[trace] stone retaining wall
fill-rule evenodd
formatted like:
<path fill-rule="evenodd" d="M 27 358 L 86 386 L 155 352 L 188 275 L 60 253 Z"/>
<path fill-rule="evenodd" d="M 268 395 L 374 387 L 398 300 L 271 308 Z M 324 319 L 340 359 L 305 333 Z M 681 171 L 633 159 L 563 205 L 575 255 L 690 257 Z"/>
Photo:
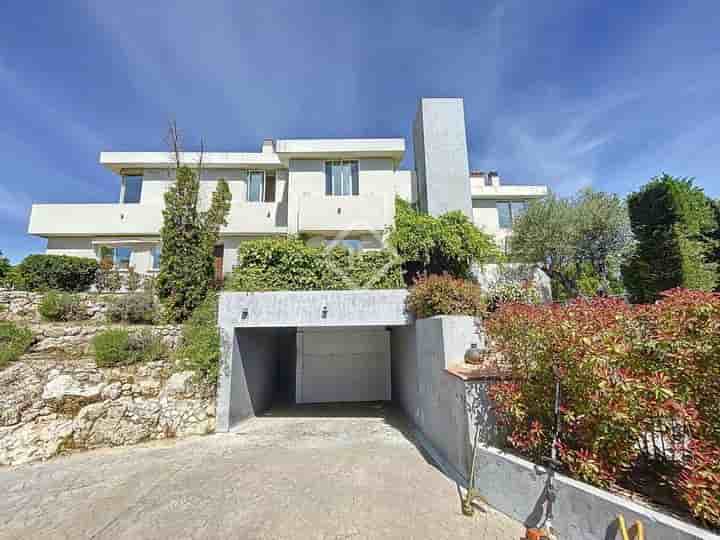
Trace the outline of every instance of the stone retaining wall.
<path fill-rule="evenodd" d="M 38 311 L 38 307 L 43 297 L 43 293 L 0 289 L 0 320 L 23 321 L 31 321 L 38 322 L 42 320 Z M 106 320 L 106 314 L 111 300 L 118 295 L 115 294 L 76 293 L 85 309 L 87 319 L 91 321 L 102 322 Z"/>
<path fill-rule="evenodd" d="M 174 350 L 179 343 L 182 327 L 178 325 L 159 325 L 155 326 L 135 325 L 102 325 L 90 323 L 83 324 L 77 323 L 69 323 L 67 324 L 32 324 L 28 326 L 33 333 L 35 339 L 33 344 L 30 348 L 30 352 L 45 353 L 60 353 L 72 356 L 86 355 L 91 353 L 91 341 L 96 334 L 109 328 L 125 328 L 131 336 L 139 334 L 144 331 L 148 331 L 154 335 L 159 335 L 167 347 Z"/>
<path fill-rule="evenodd" d="M 197 382 L 191 372 L 174 372 L 173 362 L 165 361 L 111 368 L 98 368 L 92 358 L 75 359 L 32 352 L 0 371 L 0 465 L 12 465 L 50 458 L 59 454 L 78 450 L 134 444 L 148 440 L 211 433 L 215 427 L 215 387 Z"/>

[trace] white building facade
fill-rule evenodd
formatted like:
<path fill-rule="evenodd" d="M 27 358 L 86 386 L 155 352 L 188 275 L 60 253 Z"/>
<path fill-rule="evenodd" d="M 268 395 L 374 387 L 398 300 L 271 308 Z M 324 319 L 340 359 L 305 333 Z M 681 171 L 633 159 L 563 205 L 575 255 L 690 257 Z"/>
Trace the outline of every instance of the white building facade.
<path fill-rule="evenodd" d="M 398 168 L 405 155 L 405 140 L 401 138 L 380 139 L 327 139 L 265 140 L 259 153 L 205 153 L 202 158 L 200 205 L 206 209 L 219 178 L 226 179 L 233 196 L 227 226 L 221 230 L 221 244 L 216 247 L 216 266 L 226 274 L 232 271 L 240 242 L 267 236 L 302 235 L 312 245 L 330 245 L 341 243 L 354 250 L 381 249 L 387 228 L 393 224 L 396 196 L 415 202 L 419 188 L 415 172 Z M 119 202 L 104 204 L 36 204 L 32 206 L 28 233 L 47 238 L 47 253 L 111 259 L 120 270 L 132 267 L 141 274 L 157 271 L 162 253 L 160 238 L 164 194 L 175 180 L 175 156 L 165 152 L 101 152 L 100 164 L 118 175 Z M 472 196 L 472 218 L 479 227 L 495 237 L 503 247 L 514 220 L 531 200 L 544 196 L 548 189 L 544 186 L 502 185 L 497 174 L 472 172 L 467 179 Z M 200 155 L 193 153 L 183 153 L 180 158 L 183 164 L 196 168 Z"/>

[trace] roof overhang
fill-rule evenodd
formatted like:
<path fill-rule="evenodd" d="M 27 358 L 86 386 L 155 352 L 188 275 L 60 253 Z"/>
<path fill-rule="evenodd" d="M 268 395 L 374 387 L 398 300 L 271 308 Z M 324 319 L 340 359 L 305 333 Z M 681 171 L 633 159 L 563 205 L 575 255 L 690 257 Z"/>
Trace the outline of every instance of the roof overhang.
<path fill-rule="evenodd" d="M 171 168 L 175 166 L 175 156 L 169 152 L 100 152 L 100 163 L 114 172 L 119 173 L 128 170 L 150 168 Z M 283 163 L 277 154 L 273 153 L 206 152 L 202 156 L 203 167 L 216 168 L 234 168 L 283 166 Z M 182 152 L 180 161 L 182 165 L 197 166 L 200 160 L 200 152 Z"/>
<path fill-rule="evenodd" d="M 405 151 L 405 140 L 401 138 L 382 138 L 380 139 L 292 139 L 276 140 L 275 145 L 275 152 L 285 159 L 298 158 L 316 159 L 321 158 L 389 158 L 398 162 L 403 159 Z"/>
<path fill-rule="evenodd" d="M 547 186 L 541 185 L 501 185 L 499 186 L 484 186 L 480 189 L 473 187 L 472 194 L 473 199 L 513 200 L 519 199 L 521 200 L 534 199 L 538 199 L 546 196 L 548 192 Z"/>

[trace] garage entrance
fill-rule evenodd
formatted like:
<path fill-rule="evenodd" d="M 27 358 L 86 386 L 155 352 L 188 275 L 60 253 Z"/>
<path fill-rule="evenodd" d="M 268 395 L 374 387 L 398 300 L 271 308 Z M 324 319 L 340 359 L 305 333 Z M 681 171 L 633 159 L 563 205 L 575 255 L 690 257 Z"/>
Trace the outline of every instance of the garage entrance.
<path fill-rule="evenodd" d="M 232 400 L 230 410 L 231 421 L 259 415 L 274 406 L 288 407 L 292 405 L 349 402 L 389 401 L 391 397 L 390 331 L 383 327 L 341 327 L 337 328 L 260 328 L 236 329 L 234 338 L 239 355 L 232 370 L 236 375 L 240 369 L 244 377 L 232 377 L 235 384 L 231 389 Z"/>
<path fill-rule="evenodd" d="M 262 414 L 273 406 L 328 403 L 348 403 L 390 401 L 392 397 L 391 350 L 391 328 L 408 324 L 404 309 L 405 291 L 336 291 L 245 293 L 225 293 L 221 294 L 219 319 L 222 336 L 223 363 L 218 388 L 217 423 L 219 431 L 226 431 L 246 418 Z"/>

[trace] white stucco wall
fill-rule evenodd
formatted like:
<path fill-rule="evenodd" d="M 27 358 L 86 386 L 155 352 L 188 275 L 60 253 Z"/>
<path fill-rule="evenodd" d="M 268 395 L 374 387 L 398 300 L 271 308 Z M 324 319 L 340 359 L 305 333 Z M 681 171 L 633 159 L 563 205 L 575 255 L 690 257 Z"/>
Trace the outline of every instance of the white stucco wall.
<path fill-rule="evenodd" d="M 53 255 L 67 255 L 71 256 L 95 258 L 96 254 L 92 244 L 92 238 L 50 237 L 47 243 L 46 254 Z"/>
<path fill-rule="evenodd" d="M 504 248 L 506 240 L 513 231 L 510 229 L 500 229 L 497 207 L 497 201 L 490 199 L 473 199 L 472 204 L 473 220 L 476 226 L 485 232 L 495 237 L 497 244 Z"/>

